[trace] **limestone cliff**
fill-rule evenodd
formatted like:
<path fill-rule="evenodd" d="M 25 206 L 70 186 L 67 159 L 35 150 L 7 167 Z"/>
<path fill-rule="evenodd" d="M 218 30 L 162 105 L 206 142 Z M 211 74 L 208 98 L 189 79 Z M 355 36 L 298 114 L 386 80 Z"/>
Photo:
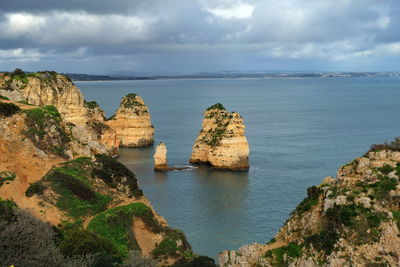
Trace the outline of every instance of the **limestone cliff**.
<path fill-rule="evenodd" d="M 151 145 L 154 141 L 153 137 L 154 133 L 154 128 L 151 123 L 151 118 L 147 107 L 141 97 L 132 93 L 124 97 L 121 102 L 120 105 L 115 114 L 112 118 L 105 123 L 115 130 L 121 146 L 128 147 L 142 147 Z"/>
<path fill-rule="evenodd" d="M 0 94 L 14 101 L 24 101 L 30 104 L 39 106 L 52 105 L 56 107 L 65 121 L 69 123 L 71 127 L 75 128 L 72 132 L 75 138 L 86 144 L 93 147 L 104 146 L 111 155 L 117 155 L 119 142 L 113 129 L 104 124 L 104 113 L 95 102 L 85 102 L 82 94 L 80 91 L 67 76 L 49 71 L 33 73 L 28 74 L 18 69 L 10 73 L 0 73 Z"/>
<path fill-rule="evenodd" d="M 291 214 L 291 216 L 273 239 L 268 244 L 258 244 L 246 245 L 235 251 L 225 251 L 219 255 L 220 266 L 351 266 L 400 266 L 400 186 L 399 182 L 400 170 L 400 139 L 390 144 L 373 146 L 370 151 L 363 156 L 352 161 L 339 169 L 336 178 L 326 177 L 322 184 L 308 188 L 306 197 Z"/>
<path fill-rule="evenodd" d="M 154 156 L 154 169 L 157 170 L 162 170 L 168 168 L 167 157 L 167 150 L 166 146 L 162 141 L 156 148 L 156 150 Z"/>
<path fill-rule="evenodd" d="M 144 256 L 156 259 L 162 267 L 178 262 L 185 264 L 198 257 L 193 253 L 182 231 L 169 228 L 165 220 L 157 214 L 140 189 L 135 175 L 123 165 L 104 153 L 99 153 L 73 137 L 70 123 L 65 121 L 54 106 L 33 106 L 7 100 L 0 100 L 0 209 L 3 213 L 3 201 L 15 202 L 17 207 L 28 212 L 43 221 L 50 223 L 57 231 L 57 239 L 67 256 L 101 252 L 97 256 L 98 266 L 106 261 L 106 266 L 118 265 L 128 258 L 130 250 L 136 250 Z M 75 154 L 74 160 L 66 161 L 66 154 Z M 77 154 L 86 156 L 77 158 Z M 0 224 L 4 225 L 1 217 Z"/>
<path fill-rule="evenodd" d="M 245 128 L 242 117 L 236 112 L 229 112 L 219 103 L 210 107 L 205 111 L 201 129 L 195 142 L 194 143 L 190 160 L 190 163 L 208 163 L 217 168 L 232 169 L 247 169 L 249 166 L 248 160 L 249 152 L 249 146 L 246 138 L 244 134 Z"/>

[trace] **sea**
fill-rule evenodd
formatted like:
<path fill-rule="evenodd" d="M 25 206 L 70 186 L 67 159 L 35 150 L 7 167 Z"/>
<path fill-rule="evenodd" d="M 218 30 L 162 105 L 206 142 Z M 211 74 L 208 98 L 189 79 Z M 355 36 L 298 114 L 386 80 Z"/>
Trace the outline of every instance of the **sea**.
<path fill-rule="evenodd" d="M 236 249 L 245 244 L 268 242 L 289 217 L 291 212 L 305 196 L 307 187 L 320 184 L 326 176 L 335 176 L 338 168 L 355 158 L 364 154 L 372 144 L 388 142 L 400 135 L 400 78 L 310 78 L 288 79 L 283 78 L 261 79 L 176 79 L 120 81 L 87 81 L 75 82 L 84 94 L 87 101 L 97 101 L 108 116 L 112 116 L 119 105 L 121 98 L 129 93 L 136 93 L 142 96 L 150 111 L 155 131 L 155 145 L 147 148 L 121 148 L 118 160 L 134 172 L 145 194 L 159 214 L 165 218 L 171 227 L 183 230 L 195 253 L 215 258 L 220 251 Z M 193 143 L 200 129 L 205 108 L 219 102 L 228 110 L 238 112 L 243 116 L 250 149 L 250 169 L 246 171 L 224 171 L 201 166 L 187 170 L 164 172 L 153 172 L 153 156 L 156 145 L 162 141 L 167 145 L 169 165 L 188 165 Z"/>

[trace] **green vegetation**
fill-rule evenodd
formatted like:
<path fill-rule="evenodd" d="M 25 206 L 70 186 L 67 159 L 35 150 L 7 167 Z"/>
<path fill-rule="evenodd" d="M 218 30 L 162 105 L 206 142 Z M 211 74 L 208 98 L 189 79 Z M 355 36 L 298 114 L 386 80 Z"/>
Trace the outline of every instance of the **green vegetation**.
<path fill-rule="evenodd" d="M 400 151 L 400 137 L 396 138 L 392 141 L 388 143 L 380 144 L 373 144 L 370 149 L 369 151 L 378 152 L 378 151 L 387 150 L 396 151 Z"/>
<path fill-rule="evenodd" d="M 265 257 L 272 258 L 271 262 L 274 266 L 283 267 L 289 266 L 289 263 L 294 259 L 302 256 L 302 246 L 301 246 L 294 242 L 290 242 L 287 246 L 281 247 L 267 251 L 265 255 Z"/>
<path fill-rule="evenodd" d="M 56 206 L 62 210 L 66 211 L 72 218 L 78 219 L 83 216 L 91 215 L 99 213 L 105 210 L 108 204 L 111 200 L 111 197 L 94 191 L 92 187 L 92 182 L 88 179 L 90 176 L 92 163 L 90 159 L 83 157 L 63 164 L 63 166 L 53 169 L 40 181 L 29 186 L 26 195 L 31 196 L 34 194 L 43 194 L 44 190 L 48 187 L 55 191 L 58 195 Z"/>
<path fill-rule="evenodd" d="M 393 215 L 393 217 L 397 225 L 398 229 L 400 229 L 400 211 L 392 211 Z"/>
<path fill-rule="evenodd" d="M 12 172 L 8 171 L 2 171 L 4 172 L 0 172 L 0 187 L 5 183 L 9 182 L 7 181 L 12 181 L 16 178 L 16 174 Z"/>
<path fill-rule="evenodd" d="M 183 233 L 179 230 L 175 229 L 165 228 L 166 236 L 156 247 L 152 252 L 153 257 L 169 256 L 173 257 L 178 255 L 178 252 L 184 254 L 186 259 L 191 259 L 195 256 L 190 252 L 190 247 Z M 178 242 L 180 240 L 184 243 L 180 246 L 178 246 Z"/>
<path fill-rule="evenodd" d="M 137 106 L 142 106 L 144 105 L 137 100 L 138 95 L 133 93 L 131 93 L 127 95 L 122 99 L 121 105 L 125 108 L 133 108 Z"/>
<path fill-rule="evenodd" d="M 0 95 L 0 100 L 9 100 L 9 98 L 5 96 Z"/>
<path fill-rule="evenodd" d="M 43 183 L 42 181 L 37 181 L 39 182 L 32 183 L 30 184 L 25 193 L 25 194 L 27 197 L 31 197 L 36 194 L 37 195 L 43 195 L 44 192 L 47 188 Z"/>
<path fill-rule="evenodd" d="M 206 111 L 208 111 L 213 109 L 222 110 L 226 110 L 224 106 L 220 103 L 216 103 L 218 104 L 215 104 L 207 108 Z"/>
<path fill-rule="evenodd" d="M 326 213 L 327 225 L 329 232 L 341 230 L 344 227 L 348 228 L 356 234 L 356 244 L 363 244 L 375 242 L 379 241 L 381 233 L 379 228 L 381 223 L 389 220 L 387 214 L 382 212 L 378 212 L 372 209 L 364 207 L 360 205 L 350 204 L 352 205 L 336 205 L 332 208 L 328 209 Z"/>
<path fill-rule="evenodd" d="M 127 258 L 130 249 L 139 249 L 138 245 L 132 242 L 133 238 L 129 238 L 134 234 L 131 232 L 133 216 L 144 218 L 148 218 L 150 217 L 155 221 L 151 210 L 145 205 L 141 203 L 133 203 L 126 205 L 110 209 L 98 215 L 89 222 L 88 229 L 90 230 L 112 243 L 117 250 L 118 254 L 123 258 Z M 143 221 L 147 224 L 146 220 Z"/>
<path fill-rule="evenodd" d="M 90 109 L 95 109 L 99 108 L 99 104 L 95 101 L 89 101 L 91 102 L 84 101 L 85 108 L 86 107 Z"/>
<path fill-rule="evenodd" d="M 308 246 L 311 244 L 316 250 L 321 251 L 325 251 L 326 254 L 329 255 L 332 253 L 333 249 L 339 238 L 339 234 L 333 229 L 332 228 L 328 230 L 323 230 L 320 232 L 316 234 L 309 236 L 305 238 L 305 245 Z"/>
<path fill-rule="evenodd" d="M 5 117 L 9 117 L 19 112 L 20 110 L 20 108 L 19 107 L 12 103 L 8 103 L 0 102 L 0 118 L 1 116 Z"/>
<path fill-rule="evenodd" d="M 319 187 L 314 186 L 307 188 L 307 196 L 296 208 L 292 213 L 292 214 L 296 212 L 302 213 L 308 211 L 314 206 L 318 203 L 320 195 L 321 195 L 322 191 Z"/>
<path fill-rule="evenodd" d="M 97 177 L 103 180 L 106 184 L 112 188 L 122 187 L 120 186 L 126 187 L 128 192 L 129 192 L 130 196 L 139 197 L 143 196 L 143 192 L 139 189 L 135 175 L 127 168 L 122 164 L 108 155 L 104 155 L 98 154 L 96 157 L 96 163 L 94 166 L 92 173 L 92 177 Z"/>
<path fill-rule="evenodd" d="M 81 255 L 96 255 L 96 266 L 113 266 L 116 262 L 121 263 L 123 259 L 116 249 L 113 244 L 106 239 L 90 231 L 83 229 L 79 225 L 74 225 L 70 227 L 66 227 L 59 229 L 59 233 L 58 240 L 59 248 L 62 254 L 69 257 L 75 257 Z"/>
<path fill-rule="evenodd" d="M 391 172 L 394 171 L 394 168 L 389 165 L 385 164 L 387 165 L 381 166 L 383 167 L 378 168 L 378 172 L 379 171 L 384 174 L 387 175 Z"/>
<path fill-rule="evenodd" d="M 14 202 L 10 200 L 4 200 L 0 198 L 0 222 L 4 222 L 2 221 L 8 222 L 12 221 L 12 220 L 14 217 L 14 213 L 17 206 L 16 206 L 15 202 Z"/>
<path fill-rule="evenodd" d="M 26 117 L 25 122 L 28 129 L 25 133 L 26 136 L 33 141 L 33 143 L 40 149 L 49 152 L 57 154 L 64 157 L 67 157 L 64 150 L 65 146 L 70 140 L 70 138 L 63 128 L 61 126 L 61 116 L 57 109 L 53 106 L 49 105 L 46 106 L 25 110 Z M 55 131 L 49 131 L 50 128 L 55 128 Z"/>

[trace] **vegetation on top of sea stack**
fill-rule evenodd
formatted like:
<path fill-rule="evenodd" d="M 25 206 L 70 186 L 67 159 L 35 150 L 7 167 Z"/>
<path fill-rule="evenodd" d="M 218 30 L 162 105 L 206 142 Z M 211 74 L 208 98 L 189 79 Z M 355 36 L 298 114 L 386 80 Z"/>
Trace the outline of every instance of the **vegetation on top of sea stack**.
<path fill-rule="evenodd" d="M 143 106 L 143 103 L 139 102 L 137 98 L 139 97 L 138 95 L 134 93 L 131 93 L 127 95 L 122 99 L 121 106 L 123 106 L 125 108 L 134 108 L 136 106 Z"/>
<path fill-rule="evenodd" d="M 213 109 L 222 110 L 226 110 L 224 106 L 220 103 L 217 103 L 207 108 L 206 111 L 209 111 Z"/>

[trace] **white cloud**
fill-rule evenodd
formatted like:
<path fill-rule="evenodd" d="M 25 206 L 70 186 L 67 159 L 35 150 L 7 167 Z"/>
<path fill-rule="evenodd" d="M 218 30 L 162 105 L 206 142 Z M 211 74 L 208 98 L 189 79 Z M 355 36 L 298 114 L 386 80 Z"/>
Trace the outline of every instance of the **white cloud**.
<path fill-rule="evenodd" d="M 14 13 L 10 14 L 6 14 L 6 22 L 1 25 L 6 35 L 14 37 L 14 36 L 18 36 L 27 34 L 31 35 L 36 33 L 40 31 L 41 27 L 45 26 L 47 20 L 43 17 L 34 15 L 26 13 Z"/>
<path fill-rule="evenodd" d="M 252 17 L 254 9 L 254 6 L 250 5 L 250 4 L 239 1 L 224 0 L 222 1 L 214 1 L 211 3 L 204 1 L 203 3 L 204 9 L 215 16 L 219 18 L 228 20 L 233 19 L 248 19 Z"/>
<path fill-rule="evenodd" d="M 53 12 L 40 15 L 35 15 L 24 13 L 13 13 L 5 15 L 6 20 L 0 24 L 0 33 L 10 37 L 21 37 L 25 38 L 29 37 L 32 40 L 42 44 L 62 44 L 75 43 L 79 45 L 85 44 L 112 43 L 123 43 L 135 41 L 144 41 L 150 38 L 148 30 L 150 25 L 154 20 L 135 16 L 121 15 L 115 15 L 89 14 L 85 12 L 58 12 Z"/>
<path fill-rule="evenodd" d="M 17 48 L 15 49 L 0 49 L 0 61 L 6 61 L 25 62 L 38 61 L 44 57 L 45 55 L 39 52 L 38 49 L 27 49 Z"/>

